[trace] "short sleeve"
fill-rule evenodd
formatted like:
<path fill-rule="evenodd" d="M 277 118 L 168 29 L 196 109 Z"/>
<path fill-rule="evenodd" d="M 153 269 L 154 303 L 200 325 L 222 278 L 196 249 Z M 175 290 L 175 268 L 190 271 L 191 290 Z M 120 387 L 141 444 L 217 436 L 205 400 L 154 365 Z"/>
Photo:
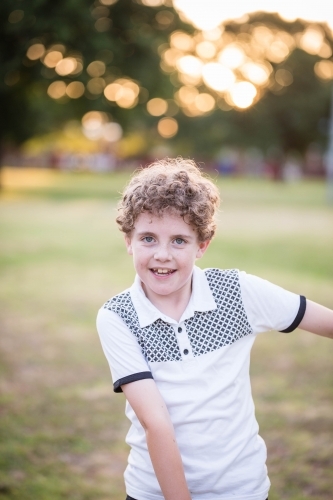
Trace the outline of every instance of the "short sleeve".
<path fill-rule="evenodd" d="M 286 290 L 268 281 L 244 272 L 239 272 L 240 283 L 243 302 L 248 319 L 254 333 L 259 333 L 271 330 L 276 330 L 287 333 L 292 331 L 298 327 L 304 315 L 306 307 L 306 299 L 302 296 Z"/>
<path fill-rule="evenodd" d="M 120 317 L 114 312 L 105 308 L 101 308 L 98 313 L 97 318 L 97 328 L 103 350 L 109 364 L 113 381 L 114 392 L 122 392 L 121 385 L 143 379 L 149 378 L 153 378 L 151 372 L 138 343 L 135 337 Z"/>

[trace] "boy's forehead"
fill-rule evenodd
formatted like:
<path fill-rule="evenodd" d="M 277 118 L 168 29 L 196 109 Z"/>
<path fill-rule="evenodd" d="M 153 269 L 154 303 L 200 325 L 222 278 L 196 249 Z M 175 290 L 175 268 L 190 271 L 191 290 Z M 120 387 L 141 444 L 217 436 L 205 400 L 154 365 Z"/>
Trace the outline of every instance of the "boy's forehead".
<path fill-rule="evenodd" d="M 170 208 L 171 209 L 166 209 L 161 212 L 156 212 L 158 213 L 148 211 L 144 211 L 139 214 L 135 222 L 147 222 L 149 223 L 160 222 L 158 223 L 170 221 L 176 222 L 185 223 L 189 225 L 186 221 L 186 217 L 182 216 L 180 212 L 174 209 Z"/>
<path fill-rule="evenodd" d="M 139 229 L 144 228 L 144 226 L 150 227 L 154 226 L 155 229 L 163 228 L 171 231 L 171 232 L 175 229 L 181 229 L 184 231 L 192 233 L 197 232 L 195 228 L 186 220 L 188 218 L 186 216 L 182 216 L 179 212 L 173 209 L 165 210 L 161 213 L 156 214 L 151 212 L 146 211 L 139 214 L 134 224 L 134 229 Z"/>

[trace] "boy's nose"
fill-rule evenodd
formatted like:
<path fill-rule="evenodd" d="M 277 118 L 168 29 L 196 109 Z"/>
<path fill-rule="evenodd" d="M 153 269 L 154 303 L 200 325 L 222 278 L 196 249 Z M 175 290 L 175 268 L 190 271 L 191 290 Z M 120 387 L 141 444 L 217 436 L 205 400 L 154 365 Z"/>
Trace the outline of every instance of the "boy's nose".
<path fill-rule="evenodd" d="M 160 246 L 156 251 L 154 255 L 155 260 L 164 261 L 172 260 L 170 259 L 172 258 L 167 248 Z"/>

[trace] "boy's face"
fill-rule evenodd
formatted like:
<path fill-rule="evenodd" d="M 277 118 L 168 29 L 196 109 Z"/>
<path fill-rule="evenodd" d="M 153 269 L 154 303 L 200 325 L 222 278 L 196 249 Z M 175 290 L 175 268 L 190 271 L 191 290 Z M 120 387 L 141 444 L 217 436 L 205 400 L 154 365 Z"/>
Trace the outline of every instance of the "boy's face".
<path fill-rule="evenodd" d="M 174 299 L 184 301 L 189 300 L 191 292 L 191 278 L 195 260 L 203 255 L 208 246 L 209 241 L 199 243 L 196 231 L 184 221 L 182 217 L 175 213 L 166 212 L 162 217 L 158 217 L 144 211 L 137 219 L 135 225 L 130 235 L 125 237 L 128 254 L 133 255 L 134 267 L 142 282 L 145 293 L 152 303 L 165 299 Z"/>

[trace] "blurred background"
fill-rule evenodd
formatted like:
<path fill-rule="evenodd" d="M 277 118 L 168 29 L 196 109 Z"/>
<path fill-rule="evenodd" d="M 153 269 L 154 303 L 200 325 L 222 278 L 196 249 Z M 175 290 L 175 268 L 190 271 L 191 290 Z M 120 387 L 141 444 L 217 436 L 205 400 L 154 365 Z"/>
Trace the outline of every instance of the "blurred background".
<path fill-rule="evenodd" d="M 123 500 L 125 496 L 122 476 L 128 453 L 124 440 L 127 430 L 123 396 L 113 394 L 110 376 L 95 329 L 96 310 L 111 296 L 131 285 L 135 273 L 114 220 L 120 192 L 136 168 L 160 157 L 180 155 L 195 159 L 215 180 L 223 196 L 218 233 L 200 267 L 242 268 L 333 309 L 333 131 L 332 118 L 333 72 L 333 11 L 328 1 L 296 2 L 255 0 L 251 2 L 211 0 L 2 0 L 0 7 L 0 303 L 0 499 L 16 500 Z M 270 500 L 331 500 L 333 491 L 332 342 L 300 331 L 285 336 L 274 331 L 258 337 L 253 351 L 251 375 L 258 420 L 268 448 L 268 466 L 272 483 Z"/>
<path fill-rule="evenodd" d="M 328 143 L 330 109 L 333 75 L 333 14 L 329 4 L 324 1 L 295 6 L 292 2 L 269 2 L 271 12 L 262 9 L 268 3 L 261 0 L 252 3 L 248 12 L 248 2 L 239 0 L 226 8 L 225 2 L 178 0 L 96 0 L 45 1 L 4 0 L 1 5 L 1 106 L 0 133 L 2 165 L 46 167 L 63 170 L 89 170 L 101 172 L 143 163 L 160 156 L 187 155 L 205 162 L 223 174 L 294 178 L 304 175 L 322 177 L 325 172 L 325 155 Z"/>

